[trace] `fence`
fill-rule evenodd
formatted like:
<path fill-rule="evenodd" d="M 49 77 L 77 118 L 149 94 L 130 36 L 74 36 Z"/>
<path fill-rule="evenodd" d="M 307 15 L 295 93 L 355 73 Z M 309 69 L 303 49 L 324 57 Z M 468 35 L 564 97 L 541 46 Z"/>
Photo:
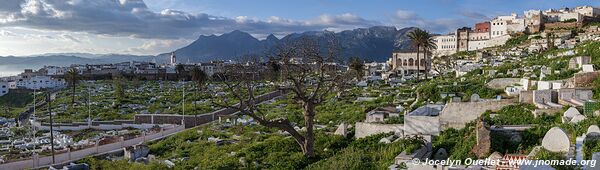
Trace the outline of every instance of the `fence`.
<path fill-rule="evenodd" d="M 204 114 L 196 115 L 188 115 L 182 116 L 184 115 L 164 114 L 139 114 L 135 115 L 134 120 L 134 124 L 181 124 L 184 118 L 186 128 L 189 128 L 204 124 L 216 120 L 220 116 L 234 114 L 237 110 L 229 108 L 225 108 L 213 112 Z M 266 101 L 285 94 L 286 93 L 278 90 L 261 95 L 256 98 L 258 103 Z"/>
<path fill-rule="evenodd" d="M 166 126 L 166 124 L 135 124 L 134 121 L 129 120 L 127 121 L 94 121 L 89 124 L 86 122 L 64 123 L 57 123 L 53 124 L 53 130 L 58 131 L 76 131 L 88 129 L 109 130 L 118 130 L 126 128 L 145 129 L 152 128 L 158 126 Z M 50 123 L 43 123 L 36 121 L 29 122 L 37 129 L 42 130 L 50 130 Z"/>
<path fill-rule="evenodd" d="M 172 127 L 168 129 L 161 129 L 161 131 L 156 133 L 148 134 L 142 133 L 142 135 L 138 137 L 131 139 L 127 140 L 123 140 L 123 138 L 118 142 L 102 145 L 98 145 L 97 142 L 95 146 L 88 148 L 84 149 L 75 151 L 71 151 L 68 148 L 66 153 L 56 154 L 55 159 L 56 164 L 66 163 L 78 160 L 91 155 L 98 155 L 119 150 L 125 147 L 131 146 L 142 143 L 148 141 L 160 139 L 177 133 L 185 129 L 184 126 L 179 125 L 179 126 L 172 125 Z M 32 157 L 32 159 L 5 163 L 0 165 L 0 169 L 28 169 L 49 166 L 52 164 L 52 156 L 46 156 L 40 157 L 37 154 Z"/>

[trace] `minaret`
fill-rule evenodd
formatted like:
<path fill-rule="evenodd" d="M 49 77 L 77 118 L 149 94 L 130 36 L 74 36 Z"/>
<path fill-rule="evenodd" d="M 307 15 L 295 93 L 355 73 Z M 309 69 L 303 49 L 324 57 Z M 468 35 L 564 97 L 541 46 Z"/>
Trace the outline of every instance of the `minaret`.
<path fill-rule="evenodd" d="M 177 64 L 176 59 L 176 57 L 175 52 L 172 52 L 170 58 L 170 63 L 173 67 L 174 66 Z"/>

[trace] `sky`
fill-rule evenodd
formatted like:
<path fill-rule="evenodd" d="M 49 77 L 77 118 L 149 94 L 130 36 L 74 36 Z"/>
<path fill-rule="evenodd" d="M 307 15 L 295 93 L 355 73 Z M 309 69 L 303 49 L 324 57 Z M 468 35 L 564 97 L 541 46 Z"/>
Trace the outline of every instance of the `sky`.
<path fill-rule="evenodd" d="M 572 7 L 584 5 L 600 6 L 600 1 L 550 0 L 0 0 L 0 56 L 24 56 L 51 53 L 74 53 L 154 55 L 171 51 L 185 46 L 202 35 L 218 35 L 236 30 L 245 31 L 260 39 L 272 33 L 280 38 L 290 33 L 323 30 L 337 31 L 375 26 L 419 27 L 434 33 L 447 33 L 457 28 L 492 19 L 496 16 L 514 13 L 522 15 L 524 10 Z"/>

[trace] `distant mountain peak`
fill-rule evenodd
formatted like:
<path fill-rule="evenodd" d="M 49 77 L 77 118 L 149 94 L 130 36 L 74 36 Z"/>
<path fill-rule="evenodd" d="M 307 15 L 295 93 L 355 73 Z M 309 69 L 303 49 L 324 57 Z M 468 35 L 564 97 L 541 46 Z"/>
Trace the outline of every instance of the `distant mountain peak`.
<path fill-rule="evenodd" d="M 238 30 L 234 30 L 234 31 L 221 35 L 222 36 L 248 36 L 253 37 L 253 36 L 246 32 L 245 32 Z"/>
<path fill-rule="evenodd" d="M 266 40 L 269 41 L 278 41 L 279 39 L 277 37 L 272 34 L 269 34 L 271 35 L 267 36 Z"/>

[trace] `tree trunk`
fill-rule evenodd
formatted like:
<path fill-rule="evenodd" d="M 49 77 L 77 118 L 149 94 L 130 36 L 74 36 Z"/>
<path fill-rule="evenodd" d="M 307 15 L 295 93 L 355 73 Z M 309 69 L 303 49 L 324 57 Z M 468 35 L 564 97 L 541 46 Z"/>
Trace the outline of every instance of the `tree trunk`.
<path fill-rule="evenodd" d="M 314 149 L 314 127 L 315 105 L 312 103 L 306 103 L 304 107 L 304 117 L 306 130 L 304 146 L 303 152 L 305 156 L 310 158 L 315 156 Z"/>
<path fill-rule="evenodd" d="M 194 105 L 194 109 L 197 109 L 197 102 L 195 102 L 198 100 L 199 96 L 199 87 L 197 83 L 196 85 L 196 90 L 195 88 L 196 94 L 195 93 L 196 97 L 196 101 L 194 101 L 193 100 Z"/>
<path fill-rule="evenodd" d="M 420 79 L 420 62 L 421 64 L 419 55 L 420 53 L 420 46 L 417 46 L 417 62 L 416 60 L 417 68 L 417 83 Z"/>
<path fill-rule="evenodd" d="M 76 85 L 72 84 L 72 94 L 71 92 L 72 100 L 72 105 L 74 105 L 75 101 L 75 86 Z"/>
<path fill-rule="evenodd" d="M 429 79 L 428 78 L 428 54 L 427 56 L 428 51 L 426 50 L 424 50 L 424 54 L 425 64 L 424 63 L 425 67 L 425 80 Z"/>

